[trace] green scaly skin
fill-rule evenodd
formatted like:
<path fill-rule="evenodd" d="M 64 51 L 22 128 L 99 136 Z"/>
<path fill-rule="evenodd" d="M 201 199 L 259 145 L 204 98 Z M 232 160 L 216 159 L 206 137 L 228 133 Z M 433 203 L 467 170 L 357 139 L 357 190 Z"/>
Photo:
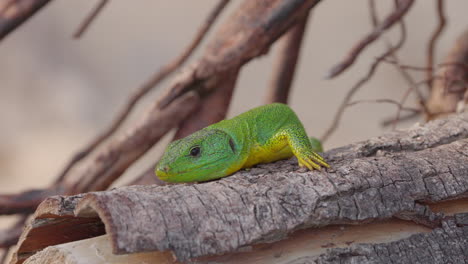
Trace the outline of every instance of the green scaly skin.
<path fill-rule="evenodd" d="M 225 177 L 243 168 L 248 168 L 260 163 L 266 163 L 297 156 L 300 167 L 306 167 L 311 170 L 329 166 L 316 151 L 322 151 L 321 143 L 316 139 L 309 139 L 302 124 L 294 112 L 287 105 L 275 103 L 253 109 L 229 120 L 225 120 L 207 127 L 185 138 L 172 142 L 168 147 L 156 168 L 156 174 L 161 180 L 169 182 L 201 182 Z"/>

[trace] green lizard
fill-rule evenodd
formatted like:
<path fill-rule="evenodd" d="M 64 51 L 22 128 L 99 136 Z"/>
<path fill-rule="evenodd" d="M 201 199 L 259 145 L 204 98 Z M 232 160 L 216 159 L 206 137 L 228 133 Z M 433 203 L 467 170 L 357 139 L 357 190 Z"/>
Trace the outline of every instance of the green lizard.
<path fill-rule="evenodd" d="M 271 162 L 296 156 L 301 167 L 306 167 L 311 170 L 329 166 L 322 157 L 314 151 L 322 151 L 320 141 L 313 139 L 309 140 L 302 124 L 291 108 L 284 104 L 275 103 L 255 108 L 229 120 L 224 120 L 209 126 L 185 138 L 172 142 L 168 147 L 156 168 L 156 174 L 162 180 L 169 182 L 201 182 L 216 179 L 227 176 L 243 168 L 249 168 L 256 164 Z"/>

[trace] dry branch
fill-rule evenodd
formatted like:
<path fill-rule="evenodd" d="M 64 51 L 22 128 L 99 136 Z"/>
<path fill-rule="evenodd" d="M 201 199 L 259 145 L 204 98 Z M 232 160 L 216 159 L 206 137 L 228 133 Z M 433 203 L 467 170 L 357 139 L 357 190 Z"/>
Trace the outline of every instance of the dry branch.
<path fill-rule="evenodd" d="M 204 97 L 196 110 L 191 113 L 180 125 L 173 139 L 179 139 L 187 136 L 205 127 L 222 120 L 225 118 L 229 107 L 234 89 L 238 76 L 239 69 L 233 69 L 235 70 L 224 73 L 224 76 L 220 76 L 224 81 L 210 94 Z"/>
<path fill-rule="evenodd" d="M 287 104 L 290 91 L 292 85 L 298 62 L 301 48 L 309 16 L 306 16 L 303 21 L 300 22 L 295 26 L 286 34 L 282 37 L 280 50 L 278 51 L 279 57 L 273 73 L 273 77 L 271 81 L 269 94 L 267 96 L 266 102 L 271 103 L 278 102 Z"/>
<path fill-rule="evenodd" d="M 353 47 L 344 60 L 332 68 L 327 75 L 327 78 L 333 78 L 337 76 L 343 72 L 351 66 L 363 50 L 377 39 L 379 38 L 382 33 L 390 28 L 402 18 L 408 11 L 414 2 L 414 0 L 403 0 L 398 3 L 396 10 L 392 13 L 380 24 L 369 34 L 361 40 Z"/>
<path fill-rule="evenodd" d="M 303 20 L 308 13 L 320 0 L 298 0 L 294 1 L 276 0 L 262 0 L 260 1 L 244 1 L 242 5 L 227 19 L 228 23 L 223 24 L 212 41 L 207 46 L 205 54 L 176 81 L 174 85 L 168 89 L 167 93 L 160 103 L 160 107 L 164 108 L 173 100 L 187 91 L 194 90 L 201 94 L 211 93 L 224 80 L 220 77 L 225 72 L 237 69 L 252 59 L 266 53 L 273 42 L 299 21 Z"/>
<path fill-rule="evenodd" d="M 85 32 L 86 31 L 97 16 L 102 11 L 104 7 L 108 4 L 109 0 L 100 0 L 100 1 L 92 11 L 85 19 L 73 35 L 74 38 L 80 38 Z"/>
<path fill-rule="evenodd" d="M 439 21 L 437 26 L 431 37 L 431 38 L 428 44 L 427 53 L 427 65 L 426 75 L 428 82 L 429 89 L 430 88 L 432 88 L 433 72 L 434 66 L 435 45 L 444 29 L 446 24 L 445 9 L 444 4 L 445 6 L 445 1 L 443 0 L 436 0 L 437 2 L 437 9 L 438 19 Z"/>
<path fill-rule="evenodd" d="M 457 111 L 457 107 L 468 104 L 468 29 L 460 35 L 442 64 L 438 74 L 443 78 L 434 78 L 430 96 L 428 100 L 427 105 L 429 112 L 427 119 L 435 119 Z"/>
<path fill-rule="evenodd" d="M 382 61 L 396 51 L 403 45 L 404 41 L 404 31 L 403 31 L 399 42 L 396 46 L 387 48 L 387 51 L 375 59 L 375 60 L 369 68 L 367 74 L 360 79 L 352 86 L 350 90 L 346 93 L 344 98 L 339 106 L 337 111 L 330 125 L 323 134 L 320 139 L 323 142 L 327 141 L 330 136 L 335 132 L 338 127 L 342 117 L 349 103 L 356 92 L 365 84 L 370 80 L 375 73 Z"/>
<path fill-rule="evenodd" d="M 54 229 L 54 237 L 62 238 L 62 244 L 70 232 L 64 225 L 87 220 L 87 226 L 98 226 L 102 220 L 111 239 L 114 251 L 119 254 L 158 250 L 171 250 L 181 260 L 207 255 L 231 252 L 248 245 L 282 239 L 294 230 L 310 227 L 319 227 L 336 224 L 363 224 L 374 220 L 395 217 L 411 220 L 432 227 L 440 225 L 441 215 L 432 213 L 424 203 L 430 203 L 467 197 L 468 191 L 468 113 L 443 120 L 438 120 L 407 131 L 395 132 L 373 139 L 329 151 L 324 155 L 334 168 L 326 172 L 300 172 L 294 159 L 259 166 L 248 171 L 241 171 L 230 177 L 203 184 L 162 186 L 134 186 L 70 197 L 53 197 L 44 201 L 35 213 L 35 217 L 22 235 L 17 255 L 21 260 L 47 245 L 59 244 L 39 234 Z M 89 230 L 80 230 L 80 236 L 85 236 Z M 66 236 L 60 232 L 68 232 Z"/>
<path fill-rule="evenodd" d="M 0 4 L 0 41 L 7 35 L 14 30 L 44 6 L 51 1 L 49 0 L 7 0 Z"/>

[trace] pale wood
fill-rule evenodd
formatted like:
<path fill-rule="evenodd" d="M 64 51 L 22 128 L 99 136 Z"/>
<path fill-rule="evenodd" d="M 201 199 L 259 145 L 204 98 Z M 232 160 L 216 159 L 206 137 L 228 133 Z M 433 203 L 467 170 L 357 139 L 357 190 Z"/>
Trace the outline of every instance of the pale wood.
<path fill-rule="evenodd" d="M 106 263 L 110 264 L 137 263 L 172 263 L 174 260 L 171 254 L 166 254 L 159 252 L 149 252 L 124 255 L 116 255 L 112 253 L 112 250 L 109 237 L 105 235 L 88 239 L 66 243 L 48 247 L 27 259 L 24 263 L 27 264 L 99 264 Z"/>

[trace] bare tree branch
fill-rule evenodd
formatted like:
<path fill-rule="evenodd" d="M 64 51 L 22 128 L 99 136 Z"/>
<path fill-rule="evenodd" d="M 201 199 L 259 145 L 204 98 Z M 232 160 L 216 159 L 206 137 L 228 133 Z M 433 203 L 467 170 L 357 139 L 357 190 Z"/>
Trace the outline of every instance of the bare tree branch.
<path fill-rule="evenodd" d="M 8 0 L 4 1 L 4 5 L 0 5 L 0 41 L 7 35 L 14 30 L 43 7 L 51 1 L 49 0 Z"/>
<path fill-rule="evenodd" d="M 307 16 L 286 34 L 282 37 L 280 50 L 278 52 L 279 56 L 273 74 L 270 86 L 270 90 L 266 100 L 267 103 L 279 102 L 282 103 L 287 104 L 290 91 L 298 63 L 300 52 L 309 16 Z"/>
<path fill-rule="evenodd" d="M 380 64 L 389 56 L 395 52 L 402 47 L 406 38 L 406 32 L 403 24 L 400 31 L 400 38 L 397 44 L 393 47 L 387 47 L 387 51 L 375 59 L 374 63 L 370 67 L 366 75 L 357 82 L 346 94 L 335 115 L 331 125 L 327 129 L 321 137 L 321 141 L 324 142 L 336 131 L 346 108 L 348 104 L 351 100 L 355 93 L 366 83 L 371 79 Z"/>
<path fill-rule="evenodd" d="M 85 19 L 81 24 L 73 35 L 74 38 L 77 39 L 81 37 L 89 27 L 92 22 L 94 21 L 98 14 L 99 14 L 109 1 L 110 0 L 100 0 L 100 1 L 92 11 Z"/>
<path fill-rule="evenodd" d="M 458 38 L 452 46 L 443 62 L 440 66 L 438 76 L 442 76 L 442 78 L 434 78 L 430 95 L 427 104 L 429 111 L 426 117 L 429 120 L 442 117 L 450 113 L 456 112 L 459 105 L 468 103 L 468 99 L 464 98 L 468 90 L 468 30 L 465 30 Z"/>
<path fill-rule="evenodd" d="M 426 73 L 428 81 L 429 79 L 428 86 L 430 90 L 432 88 L 433 72 L 434 64 L 435 66 L 434 59 L 435 47 L 436 43 L 444 29 L 446 24 L 445 11 L 444 4 L 445 0 L 436 0 L 437 2 L 437 10 L 439 22 L 438 25 L 432 35 L 427 48 L 427 63 L 426 65 L 427 69 Z"/>
<path fill-rule="evenodd" d="M 225 119 L 231 100 L 232 96 L 238 76 L 239 69 L 234 69 L 219 77 L 225 80 L 220 84 L 216 90 L 202 98 L 202 100 L 197 109 L 190 114 L 179 126 L 178 130 L 174 136 L 174 140 L 182 138 L 187 136 L 207 126 Z"/>
<path fill-rule="evenodd" d="M 329 72 L 326 77 L 330 79 L 336 77 L 344 71 L 350 66 L 351 66 L 363 50 L 369 45 L 379 38 L 382 33 L 386 30 L 390 28 L 404 16 L 413 4 L 414 0 L 402 0 L 395 11 L 388 16 L 384 21 L 369 34 L 355 45 L 348 54 L 344 60 L 332 68 Z"/>

